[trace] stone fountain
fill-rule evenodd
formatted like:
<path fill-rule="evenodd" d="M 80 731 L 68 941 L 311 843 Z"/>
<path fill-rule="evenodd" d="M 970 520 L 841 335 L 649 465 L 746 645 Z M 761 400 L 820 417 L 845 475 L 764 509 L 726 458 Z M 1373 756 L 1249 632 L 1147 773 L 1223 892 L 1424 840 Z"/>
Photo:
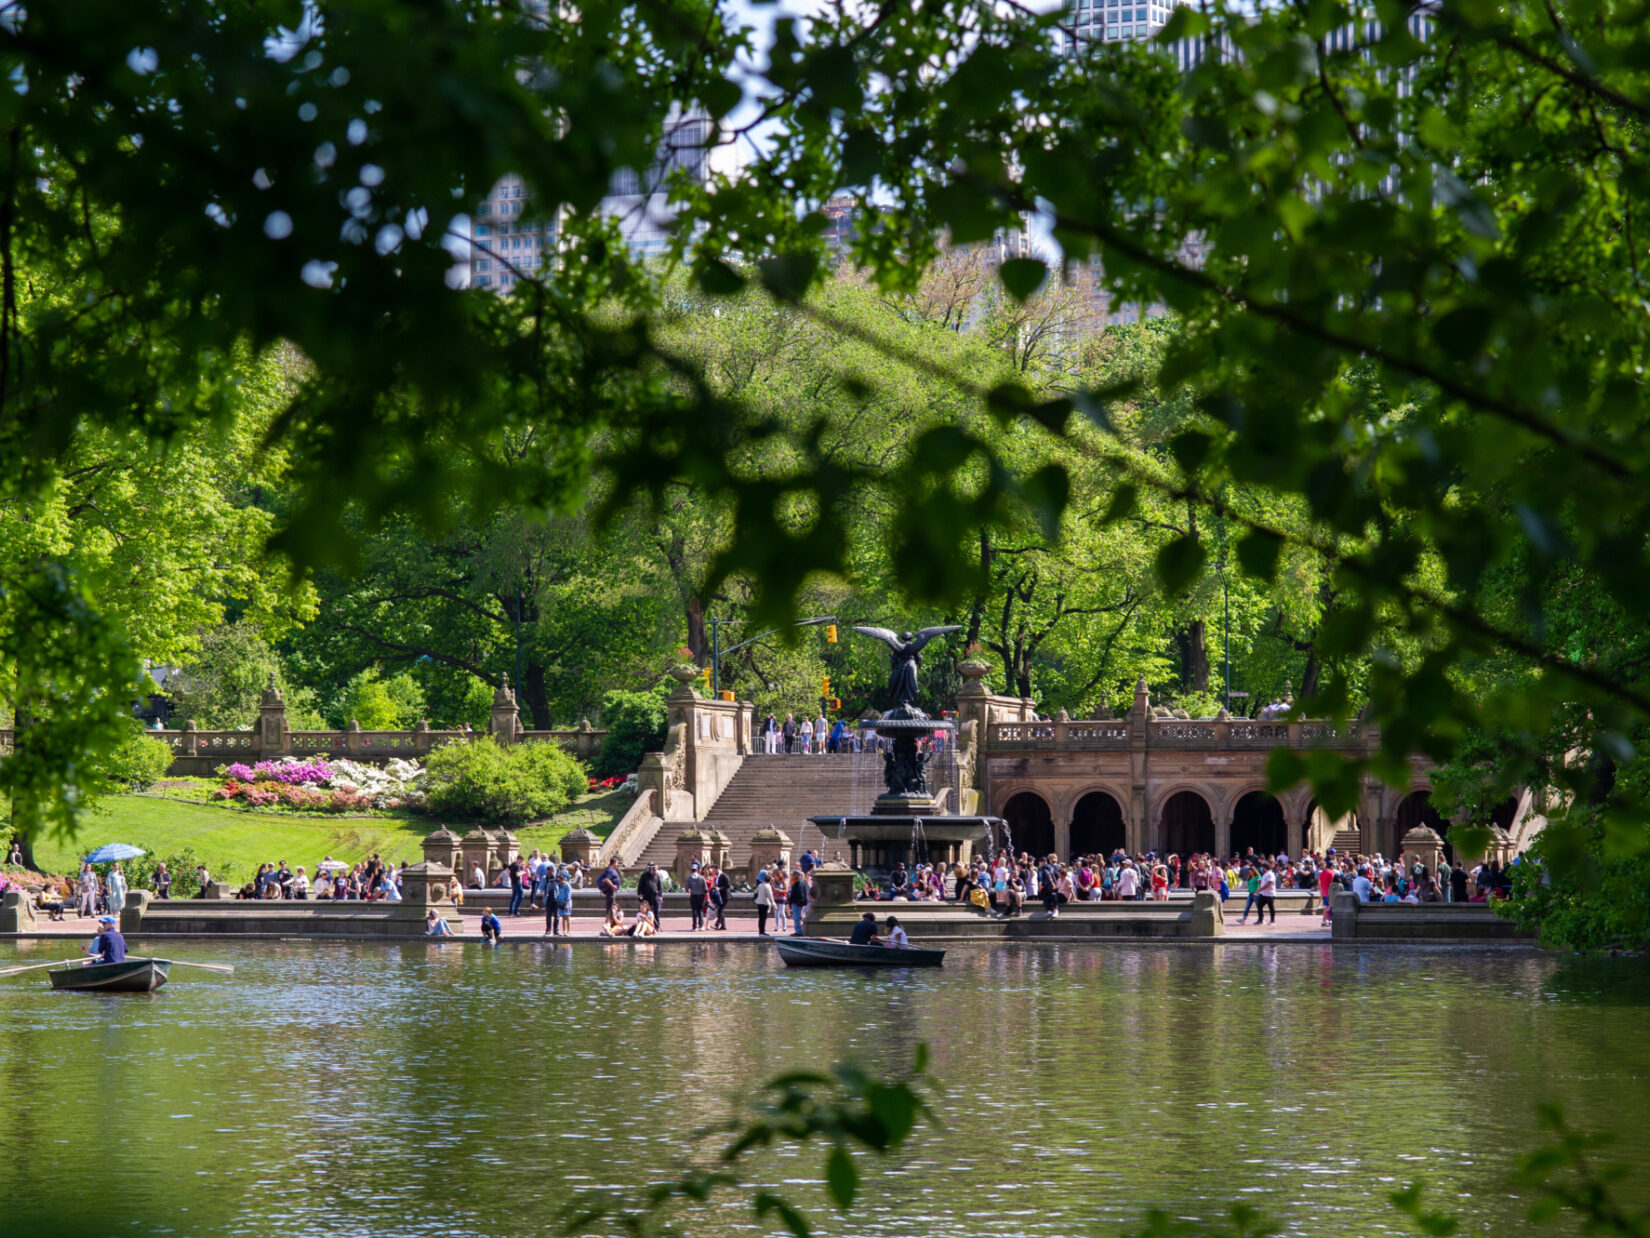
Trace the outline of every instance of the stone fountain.
<path fill-rule="evenodd" d="M 885 875 L 899 863 L 965 864 L 976 847 L 987 845 L 1000 819 L 948 813 L 942 796 L 934 794 L 929 784 L 928 757 L 921 741 L 942 735 L 947 746 L 955 747 L 955 723 L 934 719 L 913 704 L 921 650 L 933 637 L 961 630 L 957 627 L 934 627 L 901 637 L 886 628 L 856 627 L 852 630 L 886 643 L 891 651 L 890 694 L 901 703 L 878 718 L 863 721 L 860 729 L 874 729 L 877 736 L 890 742 L 884 754 L 884 792 L 875 799 L 870 815 L 810 818 L 827 838 L 847 842 L 853 867 L 874 875 Z"/>

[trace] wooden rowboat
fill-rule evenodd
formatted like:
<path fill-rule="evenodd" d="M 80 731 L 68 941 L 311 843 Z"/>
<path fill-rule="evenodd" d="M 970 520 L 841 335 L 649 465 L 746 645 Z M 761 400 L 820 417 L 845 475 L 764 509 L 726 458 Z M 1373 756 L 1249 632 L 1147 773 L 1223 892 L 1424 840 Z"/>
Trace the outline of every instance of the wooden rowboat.
<path fill-rule="evenodd" d="M 940 967 L 945 955 L 945 950 L 912 948 L 900 949 L 876 945 L 857 945 L 831 939 L 779 938 L 775 943 L 780 957 L 790 967 Z"/>
<path fill-rule="evenodd" d="M 47 971 L 53 989 L 60 990 L 120 992 L 150 992 L 165 984 L 172 964 L 169 960 L 146 958 L 129 958 L 122 962 L 109 964 L 74 965 Z"/>

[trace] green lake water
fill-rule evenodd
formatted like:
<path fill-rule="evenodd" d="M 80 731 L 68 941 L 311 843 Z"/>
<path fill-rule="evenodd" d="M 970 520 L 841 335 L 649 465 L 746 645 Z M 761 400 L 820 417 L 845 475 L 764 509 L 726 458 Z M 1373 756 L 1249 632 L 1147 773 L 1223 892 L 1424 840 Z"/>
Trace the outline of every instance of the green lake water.
<path fill-rule="evenodd" d="M 1505 1185 L 1514 1156 L 1538 1143 L 1534 1105 L 1559 1100 L 1576 1124 L 1616 1131 L 1630 1199 L 1650 1200 L 1650 972 L 1641 962 L 1569 960 L 1532 951 L 1334 950 L 1326 946 L 956 948 L 937 972 L 789 972 L 757 946 L 708 943 L 665 947 L 505 947 L 267 943 L 178 945 L 170 957 L 236 964 L 232 979 L 178 968 L 166 989 L 144 996 L 53 993 L 41 974 L 0 980 L 0 1235 L 502 1235 L 555 1233 L 580 1192 L 639 1186 L 668 1174 L 700 1127 L 724 1120 L 761 1079 L 850 1057 L 875 1070 L 895 1072 L 928 1042 L 945 1128 L 923 1130 L 897 1158 L 869 1165 L 860 1204 L 845 1218 L 824 1205 L 818 1151 L 771 1154 L 758 1175 L 807 1206 L 825 1235 L 1112 1235 L 1152 1206 L 1203 1217 L 1245 1201 L 1282 1220 L 1287 1233 L 1328 1237 L 1408 1232 L 1384 1201 L 1394 1187 L 1423 1178 L 1434 1203 L 1463 1213 L 1466 1233 L 1511 1233 L 1529 1203 Z M 683 1227 L 696 1234 L 763 1233 L 742 1203 L 697 1212 Z M 0 961 L 31 961 L 68 948 L 0 946 Z M 1531 1232 L 1576 1233 L 1561 1221 Z"/>

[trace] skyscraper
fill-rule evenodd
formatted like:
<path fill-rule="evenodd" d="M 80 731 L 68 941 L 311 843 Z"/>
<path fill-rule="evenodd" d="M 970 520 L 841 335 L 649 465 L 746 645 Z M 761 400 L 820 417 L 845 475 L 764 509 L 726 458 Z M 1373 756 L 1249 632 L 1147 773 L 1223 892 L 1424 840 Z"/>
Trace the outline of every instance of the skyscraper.
<path fill-rule="evenodd" d="M 1177 4 L 1191 2 L 1191 0 L 1065 0 L 1065 15 L 1062 23 L 1066 47 L 1075 55 L 1085 46 L 1100 43 L 1148 39 L 1165 25 Z"/>
<path fill-rule="evenodd" d="M 715 139 L 715 122 L 697 111 L 668 120 L 655 163 L 640 172 L 624 168 L 614 174 L 599 208 L 602 214 L 615 220 L 626 245 L 633 257 L 648 257 L 664 252 L 676 212 L 668 199 L 667 176 L 681 170 L 702 184 L 709 176 L 709 153 Z M 522 275 L 535 273 L 558 249 L 561 219 L 529 224 L 522 216 L 527 191 L 520 175 L 503 176 L 472 215 L 469 279 L 470 285 L 508 292 Z"/>

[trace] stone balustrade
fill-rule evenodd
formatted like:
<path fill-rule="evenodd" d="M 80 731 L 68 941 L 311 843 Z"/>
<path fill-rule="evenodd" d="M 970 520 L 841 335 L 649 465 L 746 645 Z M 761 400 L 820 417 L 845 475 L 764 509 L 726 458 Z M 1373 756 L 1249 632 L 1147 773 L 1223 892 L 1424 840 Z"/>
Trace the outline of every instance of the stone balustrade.
<path fill-rule="evenodd" d="M 342 730 L 293 730 L 288 728 L 283 697 L 272 680 L 261 697 L 256 726 L 242 730 L 202 729 L 187 721 L 183 727 L 149 732 L 170 746 L 175 756 L 170 772 L 175 775 L 211 775 L 220 764 L 298 757 L 343 758 L 360 762 L 381 762 L 396 758 L 419 759 L 446 743 L 468 742 L 481 733 L 464 730 L 433 730 L 423 723 L 411 730 L 365 730 L 353 722 Z M 500 742 L 557 742 L 582 761 L 594 760 L 607 733 L 585 721 L 575 728 L 523 731 L 515 696 L 506 679 L 495 691 L 488 732 Z M 16 736 L 11 729 L 0 729 L 0 757 L 12 752 Z"/>
<path fill-rule="evenodd" d="M 1192 719 L 1140 718 L 1137 733 L 1133 717 L 1120 720 L 999 721 L 987 724 L 986 747 L 989 752 L 1127 749 L 1138 745 L 1146 747 L 1223 748 L 1331 747 L 1362 748 L 1373 742 L 1374 729 L 1354 724 L 1344 726 L 1325 720 L 1258 721 L 1238 718 Z"/>

